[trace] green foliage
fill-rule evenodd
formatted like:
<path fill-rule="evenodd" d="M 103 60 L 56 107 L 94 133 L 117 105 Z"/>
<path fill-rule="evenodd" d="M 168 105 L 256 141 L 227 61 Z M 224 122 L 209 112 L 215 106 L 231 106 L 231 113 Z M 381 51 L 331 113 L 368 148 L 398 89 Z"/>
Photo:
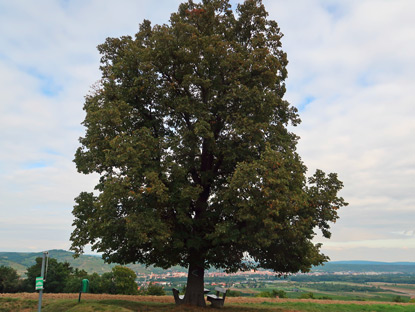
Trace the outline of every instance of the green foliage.
<path fill-rule="evenodd" d="M 73 271 L 72 267 L 66 262 L 62 263 L 51 257 L 48 261 L 48 267 L 45 273 L 46 280 L 44 283 L 44 291 L 51 293 L 60 293 L 64 291 L 66 283 Z M 41 276 L 41 272 L 42 258 L 38 257 L 36 260 L 36 264 L 32 266 L 27 269 L 26 290 L 30 292 L 35 292 L 35 278 Z"/>
<path fill-rule="evenodd" d="M 274 297 L 283 298 L 287 298 L 287 295 L 285 291 L 283 290 L 272 290 L 272 293 Z"/>
<path fill-rule="evenodd" d="M 231 297 L 238 297 L 242 296 L 242 292 L 233 290 L 229 290 L 228 289 L 227 294 L 226 296 Z"/>
<path fill-rule="evenodd" d="M 317 299 L 313 296 L 315 295 L 311 292 L 307 292 L 309 293 L 304 293 L 300 295 L 300 299 Z"/>
<path fill-rule="evenodd" d="M 140 295 L 147 295 L 162 296 L 166 295 L 166 293 L 163 287 L 163 286 L 152 283 L 151 283 L 146 287 L 142 287 L 139 292 Z"/>
<path fill-rule="evenodd" d="M 322 300 L 331 300 L 334 299 L 328 296 L 321 296 L 317 299 Z"/>
<path fill-rule="evenodd" d="M 66 283 L 65 292 L 73 293 L 79 292 L 81 288 L 81 282 L 84 278 L 89 280 L 89 293 L 96 293 L 119 294 L 133 295 L 138 294 L 137 285 L 135 281 L 137 275 L 131 269 L 120 266 L 114 266 L 111 272 L 105 273 L 101 276 L 96 273 L 89 275 L 84 270 L 76 270 L 74 274 L 72 274 Z"/>
<path fill-rule="evenodd" d="M 83 279 L 89 279 L 88 273 L 84 270 L 81 270 L 75 269 L 73 274 L 71 274 L 66 282 L 64 290 L 65 293 L 76 293 L 80 291 L 81 287 L 81 283 Z"/>
<path fill-rule="evenodd" d="M 21 286 L 18 275 L 15 269 L 8 267 L 4 266 L 0 266 L 0 293 L 12 293 L 17 292 L 20 290 Z"/>
<path fill-rule="evenodd" d="M 138 286 L 135 280 L 137 275 L 130 269 L 125 267 L 119 266 L 115 266 L 112 270 L 112 272 L 104 273 L 98 281 L 99 283 L 98 290 L 100 293 L 117 294 L 134 295 L 138 294 Z M 91 286 L 91 280 L 90 283 Z"/>
<path fill-rule="evenodd" d="M 138 290 L 137 289 L 138 287 L 136 281 L 135 283 L 136 276 L 135 272 L 130 269 L 126 267 L 119 266 L 115 266 L 112 270 L 112 276 L 114 284 L 115 289 L 117 294 L 121 294 L 132 295 L 138 294 Z"/>
<path fill-rule="evenodd" d="M 285 291 L 283 290 L 277 290 L 273 289 L 272 291 L 263 291 L 258 294 L 254 295 L 257 297 L 261 297 L 276 298 L 276 297 L 281 298 L 287 298 L 287 295 Z"/>
<path fill-rule="evenodd" d="M 86 98 L 84 107 L 86 132 L 75 155 L 75 161 L 78 171 L 85 174 L 97 173 L 101 176 L 96 188 L 97 194 L 83 192 L 75 199 L 72 250 L 80 254 L 86 244 L 92 244 L 92 249 L 102 252 L 104 260 L 123 264 L 135 262 L 167 268 L 173 265 L 190 266 L 202 270 L 212 266 L 233 272 L 259 266 L 283 273 L 306 271 L 328 259 L 312 241 L 316 229 L 320 229 L 325 237 L 330 237 L 329 223 L 337 220 L 337 210 L 347 204 L 337 194 L 343 186 L 334 173 L 327 175 L 320 170 L 307 180 L 305 167 L 296 151 L 298 137 L 287 129 L 289 125 L 296 126 L 300 122 L 297 110 L 284 100 L 287 58 L 281 47 L 281 34 L 276 22 L 266 18 L 268 14 L 260 0 L 248 0 L 237 6 L 237 15 L 231 10 L 229 0 L 206 0 L 196 4 L 190 0 L 180 5 L 177 12 L 171 15 L 170 24 L 152 26 L 149 21 L 143 21 L 135 37 L 109 38 L 97 48 L 101 54 L 101 80 Z M 245 261 L 247 253 L 253 261 Z"/>
<path fill-rule="evenodd" d="M 406 299 L 405 301 L 403 297 L 402 299 L 402 297 L 398 295 L 399 296 L 395 296 L 393 299 L 393 302 L 397 302 L 399 303 L 406 302 Z"/>

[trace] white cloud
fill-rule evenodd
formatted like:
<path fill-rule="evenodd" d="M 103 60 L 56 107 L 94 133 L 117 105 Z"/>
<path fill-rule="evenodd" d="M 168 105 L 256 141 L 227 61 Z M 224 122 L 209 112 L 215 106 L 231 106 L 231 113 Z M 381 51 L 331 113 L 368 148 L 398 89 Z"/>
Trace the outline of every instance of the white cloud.
<path fill-rule="evenodd" d="M 415 53 L 415 23 L 410 13 L 415 9 L 415 4 L 408 1 L 350 1 L 338 3 L 336 10 L 342 13 L 335 16 L 326 6 L 330 1 L 265 1 L 271 17 L 276 19 L 285 35 L 283 45 L 290 59 L 287 98 L 291 103 L 300 107 L 300 113 L 303 123 L 294 131 L 300 135 L 299 151 L 311 171 L 318 167 L 328 172 L 337 172 L 346 185 L 342 194 L 351 205 L 340 211 L 340 221 L 333 226 L 333 239 L 324 243 L 331 247 L 340 246 L 345 255 L 360 244 L 366 247 L 379 247 L 384 244 L 383 255 L 386 259 L 391 254 L 386 251 L 394 245 L 403 247 L 409 241 L 393 237 L 392 233 L 408 227 L 415 216 L 415 142 L 413 138 L 415 110 L 412 93 L 415 86 L 415 65 L 413 57 Z M 339 249 L 336 254 L 341 256 Z"/>

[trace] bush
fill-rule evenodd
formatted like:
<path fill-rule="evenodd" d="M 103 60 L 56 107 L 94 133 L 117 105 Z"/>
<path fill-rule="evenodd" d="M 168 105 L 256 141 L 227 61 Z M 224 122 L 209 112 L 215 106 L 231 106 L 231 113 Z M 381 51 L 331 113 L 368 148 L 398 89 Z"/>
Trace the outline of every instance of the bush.
<path fill-rule="evenodd" d="M 229 290 L 228 289 L 227 296 L 232 297 L 239 297 L 243 294 L 239 291 Z"/>
<path fill-rule="evenodd" d="M 393 302 L 396 302 L 401 303 L 406 301 L 402 298 L 402 297 L 398 295 L 399 296 L 397 296 L 393 298 Z"/>
<path fill-rule="evenodd" d="M 283 290 L 272 290 L 273 297 L 283 298 L 287 298 L 287 295 L 285 291 Z"/>
<path fill-rule="evenodd" d="M 307 293 L 300 294 L 302 295 L 298 298 L 303 299 L 315 299 L 314 294 L 311 292 Z"/>
<path fill-rule="evenodd" d="M 162 296 L 166 295 L 164 288 L 160 285 L 159 285 L 151 283 L 146 287 L 142 287 L 139 292 L 139 295 L 149 295 L 158 296 Z"/>
<path fill-rule="evenodd" d="M 267 291 L 263 291 L 256 295 L 256 297 L 261 297 L 274 298 L 278 297 L 279 298 L 287 298 L 286 292 L 283 290 L 272 290 L 272 292 Z"/>
<path fill-rule="evenodd" d="M 323 297 L 319 297 L 318 299 L 325 300 L 332 300 L 332 298 L 327 296 L 321 296 Z"/>

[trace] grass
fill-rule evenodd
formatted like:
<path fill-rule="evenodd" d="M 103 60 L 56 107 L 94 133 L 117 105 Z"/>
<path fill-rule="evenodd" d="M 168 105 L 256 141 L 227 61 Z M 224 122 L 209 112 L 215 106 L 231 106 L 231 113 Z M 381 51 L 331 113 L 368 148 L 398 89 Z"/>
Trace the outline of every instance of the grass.
<path fill-rule="evenodd" d="M 37 301 L 35 300 L 28 299 L 6 298 L 0 298 L 0 312 L 8 312 L 33 311 L 37 306 Z"/>
<path fill-rule="evenodd" d="M 196 312 L 217 311 L 219 310 L 208 307 L 206 308 L 201 308 L 186 306 L 177 306 L 173 304 L 141 302 L 137 302 L 121 300 L 109 300 L 89 301 L 85 301 L 78 304 L 72 300 L 57 300 L 54 302 L 46 305 L 42 310 L 42 312 L 72 312 L 113 311 L 128 312 L 132 311 L 149 312 Z M 226 306 L 219 311 L 237 312 L 247 312 L 264 311 L 283 312 L 288 310 L 278 307 L 270 307 L 258 305 L 256 306 L 236 305 L 238 306 Z"/>
<path fill-rule="evenodd" d="M 269 302 L 255 303 L 225 303 L 225 307 L 219 310 L 227 312 L 292 312 L 296 311 L 301 312 L 357 312 L 361 311 L 374 312 L 415 312 L 415 305 L 399 305 L 374 303 L 370 304 L 346 303 L 327 303 L 307 301 Z M 113 299 L 91 300 L 82 300 L 81 303 L 73 299 L 47 299 L 43 301 L 42 312 L 73 312 L 114 311 L 127 312 L 131 311 L 154 312 L 158 311 L 163 312 L 208 312 L 219 311 L 210 307 L 204 308 L 199 308 L 184 306 L 177 306 L 171 303 L 163 303 L 134 301 Z M 0 297 L 0 312 L 32 312 L 37 311 L 37 300 L 27 299 Z"/>
<path fill-rule="evenodd" d="M 391 290 L 384 290 L 380 289 L 376 292 L 370 292 L 358 291 L 354 292 L 334 291 L 323 291 L 313 288 L 313 283 L 291 283 L 284 285 L 265 285 L 265 287 L 255 288 L 258 293 L 264 291 L 270 292 L 274 289 L 281 289 L 285 291 L 288 298 L 293 299 L 301 299 L 301 295 L 308 293 L 313 293 L 315 299 L 326 299 L 352 301 L 370 301 L 389 302 L 393 302 L 394 298 L 398 295 L 406 302 L 411 298 L 407 295 Z M 352 286 L 374 286 L 372 285 L 367 285 L 352 283 L 347 283 Z M 404 286 L 400 289 L 412 289 L 411 286 Z M 299 290 L 298 292 L 292 292 L 293 287 Z M 392 285 L 390 287 L 399 288 L 399 286 Z M 243 291 L 243 289 L 236 289 L 239 291 Z M 346 283 L 335 283 L 334 284 L 344 284 Z M 413 288 L 415 285 L 412 285 Z"/>
<path fill-rule="evenodd" d="M 360 311 L 375 312 L 415 312 L 415 305 L 406 306 L 382 304 L 359 305 L 357 304 L 325 304 L 309 302 L 296 302 L 274 303 L 264 302 L 261 304 L 253 304 L 227 305 L 219 311 L 233 312 L 253 312 L 257 311 L 264 312 L 286 312 L 290 311 L 311 312 L 356 312 Z M 126 301 L 122 300 L 114 300 L 86 301 L 79 303 L 67 300 L 58 300 L 47 305 L 41 310 L 45 312 L 67 312 L 118 311 L 123 312 L 128 311 L 157 312 L 155 311 L 165 312 L 169 311 L 173 312 L 188 312 L 217 311 L 219 310 L 208 307 L 206 308 L 200 308 L 181 306 L 176 306 L 172 304 L 151 303 Z"/>

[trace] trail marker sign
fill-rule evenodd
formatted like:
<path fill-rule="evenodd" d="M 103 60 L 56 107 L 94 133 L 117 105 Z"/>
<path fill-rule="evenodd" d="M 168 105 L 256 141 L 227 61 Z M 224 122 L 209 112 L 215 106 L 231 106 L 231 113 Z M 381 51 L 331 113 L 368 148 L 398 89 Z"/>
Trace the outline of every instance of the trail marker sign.
<path fill-rule="evenodd" d="M 43 277 L 36 277 L 35 290 L 43 290 Z"/>

